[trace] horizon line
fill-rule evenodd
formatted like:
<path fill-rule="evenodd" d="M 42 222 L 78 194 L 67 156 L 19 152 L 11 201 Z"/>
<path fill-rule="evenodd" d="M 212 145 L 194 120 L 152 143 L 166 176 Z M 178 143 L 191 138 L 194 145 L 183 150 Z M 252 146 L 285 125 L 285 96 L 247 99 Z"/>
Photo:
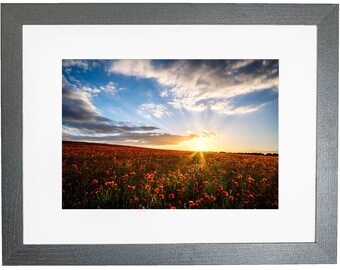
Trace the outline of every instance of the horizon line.
<path fill-rule="evenodd" d="M 137 146 L 133 145 L 121 144 L 105 142 L 84 141 L 65 140 L 61 140 L 63 144 L 64 142 L 77 143 L 96 144 L 115 146 L 121 146 L 130 147 L 143 148 L 159 150 L 172 151 L 192 152 L 206 152 L 225 153 L 245 154 L 260 154 L 258 153 L 265 154 L 278 154 L 278 150 L 274 151 L 262 151 L 258 150 L 252 151 L 251 150 L 247 151 L 237 151 L 217 150 L 204 150 L 200 151 L 194 150 L 188 150 L 170 149 L 166 149 L 157 147 L 147 146 Z"/>

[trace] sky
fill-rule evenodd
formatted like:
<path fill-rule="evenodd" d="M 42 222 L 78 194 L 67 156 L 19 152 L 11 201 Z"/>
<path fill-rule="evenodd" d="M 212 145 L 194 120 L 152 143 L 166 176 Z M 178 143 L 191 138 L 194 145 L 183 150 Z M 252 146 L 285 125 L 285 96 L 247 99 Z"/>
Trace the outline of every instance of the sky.
<path fill-rule="evenodd" d="M 279 65 L 278 60 L 263 59 L 259 60 L 83 60 L 67 59 L 62 62 L 62 111 L 63 141 L 82 141 L 167 149 L 197 151 L 255 152 L 278 152 L 278 109 Z"/>

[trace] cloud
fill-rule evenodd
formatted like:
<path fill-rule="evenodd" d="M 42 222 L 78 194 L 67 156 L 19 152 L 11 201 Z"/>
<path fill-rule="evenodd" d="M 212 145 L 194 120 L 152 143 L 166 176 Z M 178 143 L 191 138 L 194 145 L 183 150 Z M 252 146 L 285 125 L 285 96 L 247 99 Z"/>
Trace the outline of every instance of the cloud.
<path fill-rule="evenodd" d="M 79 88 L 83 91 L 88 93 L 92 96 L 95 96 L 99 94 L 100 92 L 101 94 L 101 90 L 97 88 L 88 86 L 89 85 L 83 85 Z"/>
<path fill-rule="evenodd" d="M 163 65 L 161 61 L 141 60 L 120 60 L 112 62 L 108 69 L 108 73 L 116 73 L 128 76 L 134 76 L 140 78 L 155 79 L 162 87 L 160 96 L 164 98 L 171 98 L 168 104 L 178 109 L 184 109 L 190 111 L 201 111 L 213 108 L 216 112 L 226 113 L 227 107 L 221 108 L 221 111 L 217 109 L 222 101 L 229 103 L 235 97 L 259 91 L 267 90 L 278 91 L 278 60 L 169 60 Z M 244 113 L 255 111 L 250 109 L 241 109 L 229 107 L 229 114 Z"/>
<path fill-rule="evenodd" d="M 220 135 L 216 132 L 205 130 L 204 131 L 200 133 L 188 131 L 187 133 L 192 136 L 196 137 L 205 138 L 216 137 Z"/>
<path fill-rule="evenodd" d="M 138 113 L 148 118 L 154 117 L 159 119 L 164 117 L 165 116 L 170 116 L 171 114 L 168 110 L 166 106 L 167 105 L 162 104 L 147 103 L 140 105 L 138 108 Z"/>
<path fill-rule="evenodd" d="M 62 62 L 63 67 L 68 68 L 77 67 L 86 71 L 88 70 L 90 66 L 90 62 L 86 60 L 65 60 L 65 58 Z"/>
<path fill-rule="evenodd" d="M 218 136 L 218 133 L 210 131 L 205 130 L 205 132 L 204 130 L 200 136 L 205 138 L 214 137 Z"/>
<path fill-rule="evenodd" d="M 236 70 L 237 70 L 244 67 L 249 66 L 249 65 L 254 63 L 257 60 L 231 60 L 227 66 L 226 67 L 226 71 L 232 73 Z"/>
<path fill-rule="evenodd" d="M 62 62 L 62 66 L 64 70 L 68 73 L 70 73 L 74 67 L 80 69 L 85 72 L 86 72 L 100 66 L 100 65 L 104 65 L 104 69 L 106 61 L 98 60 L 93 60 L 73 59 L 63 59 Z"/>
<path fill-rule="evenodd" d="M 116 84 L 113 82 L 109 82 L 107 85 L 103 86 L 100 87 L 100 90 L 107 94 L 113 95 L 117 94 L 116 93 L 119 89 L 117 88 L 117 84 Z"/>
<path fill-rule="evenodd" d="M 128 143 L 131 145 L 151 145 L 158 146 L 171 145 L 175 145 L 185 141 L 191 140 L 199 136 L 195 134 L 189 134 L 185 136 L 169 134 L 167 133 L 127 133 L 123 134 L 119 134 L 114 136 L 110 135 L 106 136 L 75 136 L 71 134 L 63 134 L 63 140 L 70 141 L 81 141 L 94 142 L 117 143 L 125 144 Z"/>
<path fill-rule="evenodd" d="M 62 111 L 63 127 L 65 128 L 64 133 L 91 134 L 111 134 L 135 131 L 150 131 L 157 130 L 157 127 L 149 126 L 139 126 L 126 122 L 121 122 L 117 123 L 103 116 L 91 102 L 89 92 L 83 90 L 78 88 L 74 85 L 67 81 L 68 80 L 63 76 L 62 93 Z"/>
<path fill-rule="evenodd" d="M 86 122 L 81 122 L 77 121 L 73 122 L 64 122 L 67 127 L 72 127 L 73 129 L 77 129 L 77 131 L 82 133 L 95 135 L 102 134 L 119 134 L 134 131 L 152 131 L 158 129 L 157 127 L 149 126 L 136 126 L 122 125 L 118 125 L 112 121 L 108 121 Z"/>
<path fill-rule="evenodd" d="M 258 110 L 264 106 L 265 104 L 244 106 L 233 107 L 231 104 L 224 102 L 216 102 L 211 105 L 211 110 L 216 111 L 223 114 L 229 115 L 233 115 L 238 114 L 240 115 L 254 112 Z"/>
<path fill-rule="evenodd" d="M 63 76 L 63 81 L 68 80 L 68 83 L 74 87 L 78 88 L 78 90 L 81 90 L 91 95 L 91 97 L 99 95 L 101 93 L 105 93 L 105 94 L 114 96 L 118 91 L 123 90 L 123 88 L 118 88 L 118 84 L 111 81 L 104 85 L 98 87 L 91 85 L 90 85 L 79 80 L 73 76 L 69 74 L 71 72 L 68 72 L 69 68 L 65 69 L 65 70 L 67 74 L 67 80 L 65 76 Z"/>
<path fill-rule="evenodd" d="M 62 94 L 63 116 L 63 121 L 99 121 L 103 120 L 103 118 L 98 111 L 95 106 L 93 106 L 90 100 L 90 96 L 89 92 L 83 90 L 78 88 L 74 85 L 69 82 L 65 77 L 63 77 L 62 88 Z"/>

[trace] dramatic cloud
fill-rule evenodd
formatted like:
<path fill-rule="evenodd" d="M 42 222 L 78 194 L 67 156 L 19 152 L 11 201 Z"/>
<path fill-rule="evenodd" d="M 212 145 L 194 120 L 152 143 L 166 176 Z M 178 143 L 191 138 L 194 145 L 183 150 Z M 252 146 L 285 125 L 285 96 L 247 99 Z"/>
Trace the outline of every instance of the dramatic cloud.
<path fill-rule="evenodd" d="M 70 134 L 66 134 L 63 136 L 63 140 L 74 141 L 100 142 L 111 143 L 119 143 L 124 144 L 128 143 L 131 145 L 153 145 L 158 146 L 171 145 L 175 145 L 185 141 L 191 140 L 199 136 L 195 134 L 190 134 L 186 136 L 174 135 L 166 133 L 126 133 L 124 134 L 120 134 L 113 136 L 75 136 Z"/>
<path fill-rule="evenodd" d="M 64 133 L 72 131 L 72 133 L 85 134 L 112 134 L 136 131 L 150 131 L 157 130 L 157 127 L 149 126 L 139 126 L 133 125 L 127 122 L 121 122 L 117 123 L 101 115 L 95 106 L 91 103 L 90 96 L 88 92 L 78 88 L 74 85 L 70 83 L 63 77 L 63 85 L 62 89 L 63 93 L 62 98 L 63 109 L 62 107 L 63 119 Z"/>
<path fill-rule="evenodd" d="M 232 99 L 237 96 L 270 89 L 273 91 L 278 91 L 278 60 L 272 60 L 189 60 L 170 60 L 166 62 L 160 62 L 148 60 L 119 60 L 113 62 L 107 71 L 114 73 L 141 78 L 155 79 L 163 88 L 160 94 L 161 97 L 172 98 L 168 103 L 174 107 L 180 109 L 185 109 L 189 111 L 202 111 L 208 109 L 214 108 L 215 111 L 227 114 L 245 113 L 254 111 L 260 107 L 247 108 L 239 109 L 232 105 Z M 228 103 L 228 106 L 220 107 L 221 102 Z"/>
<path fill-rule="evenodd" d="M 208 132 L 204 131 L 203 135 L 191 133 L 185 136 L 176 135 L 164 133 L 149 132 L 158 130 L 158 127 L 141 125 L 142 126 L 134 125 L 128 122 L 115 122 L 103 116 L 91 102 L 93 91 L 85 86 L 78 87 L 70 82 L 63 76 L 63 85 L 62 89 L 63 93 L 63 140 L 81 141 L 130 144 L 141 145 L 173 145 L 202 136 L 211 136 Z M 145 115 L 160 118 L 166 115 L 170 115 L 165 106 L 149 103 L 140 106 L 139 111 Z M 114 84 L 109 84 L 105 87 L 107 91 L 113 91 L 116 89 Z M 104 87 L 100 90 L 104 91 Z"/>
<path fill-rule="evenodd" d="M 65 77 L 63 77 L 62 88 L 62 93 L 63 115 L 63 121 L 69 122 L 70 121 L 107 121 L 100 114 L 97 109 L 93 106 L 90 100 L 90 96 L 88 91 L 84 91 L 84 89 L 79 89 L 74 85 L 67 81 Z"/>
<path fill-rule="evenodd" d="M 170 116 L 171 114 L 168 110 L 166 106 L 163 104 L 146 103 L 141 105 L 140 105 L 138 109 L 138 113 L 144 116 L 149 118 L 152 117 L 159 118 L 159 119 L 165 116 Z"/>

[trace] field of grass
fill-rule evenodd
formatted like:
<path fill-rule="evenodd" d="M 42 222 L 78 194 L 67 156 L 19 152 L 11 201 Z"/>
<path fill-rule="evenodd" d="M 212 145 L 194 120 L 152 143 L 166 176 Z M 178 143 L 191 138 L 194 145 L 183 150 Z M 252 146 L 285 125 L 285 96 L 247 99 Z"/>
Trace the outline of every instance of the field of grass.
<path fill-rule="evenodd" d="M 205 209 L 278 209 L 278 156 L 253 155 L 206 152 L 196 152 L 152 149 L 126 146 L 109 145 L 89 143 L 63 142 L 62 149 L 62 205 L 64 209 Z"/>

